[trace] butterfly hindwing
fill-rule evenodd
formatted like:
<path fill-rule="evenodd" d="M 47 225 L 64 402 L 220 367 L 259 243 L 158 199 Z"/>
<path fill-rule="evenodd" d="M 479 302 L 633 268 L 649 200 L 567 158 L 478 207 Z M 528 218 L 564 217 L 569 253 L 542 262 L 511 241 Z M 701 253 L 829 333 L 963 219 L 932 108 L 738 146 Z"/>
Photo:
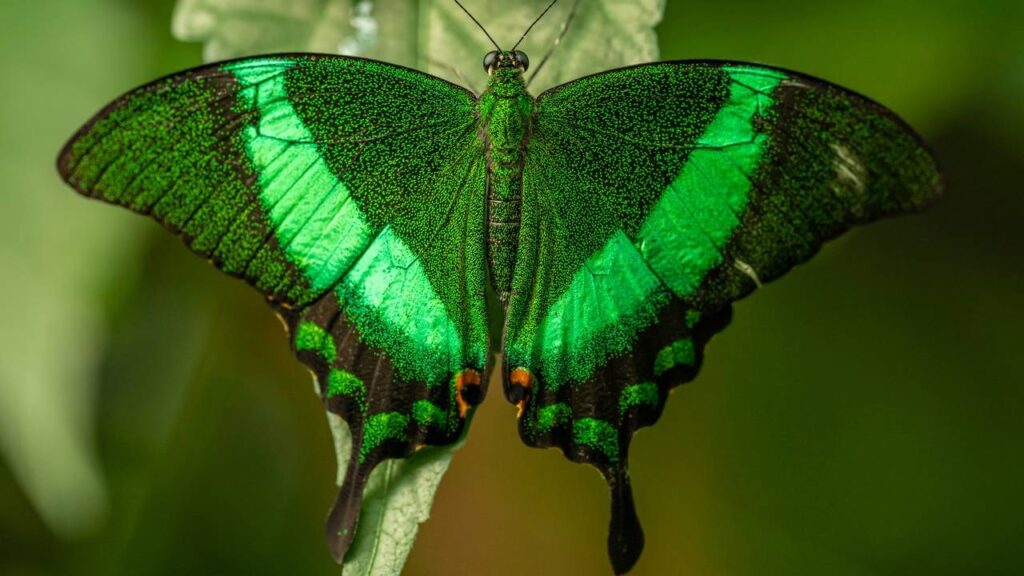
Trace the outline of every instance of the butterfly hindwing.
<path fill-rule="evenodd" d="M 559 386 L 530 383 L 527 374 L 520 370 L 511 374 L 520 409 L 518 425 L 521 438 L 530 446 L 560 448 L 571 461 L 594 464 L 608 481 L 612 494 L 612 507 L 608 544 L 610 559 L 617 572 L 625 572 L 632 566 L 643 547 L 643 535 L 633 504 L 627 467 L 630 438 L 635 430 L 655 423 L 661 415 L 670 389 L 694 379 L 703 361 L 703 350 L 708 339 L 727 325 L 731 317 L 731 306 L 710 315 L 703 315 L 686 309 L 680 300 L 674 298 L 662 309 L 662 320 L 642 329 L 637 335 L 631 353 L 610 359 L 583 381 Z"/>
<path fill-rule="evenodd" d="M 386 353 L 366 344 L 357 325 L 342 312 L 341 298 L 337 292 L 330 292 L 297 315 L 283 314 L 292 335 L 292 346 L 298 358 L 313 371 L 327 410 L 344 418 L 348 424 L 353 443 L 344 480 L 326 526 L 329 547 L 336 558 L 342 558 L 352 541 L 361 506 L 363 492 L 370 474 L 378 463 L 389 458 L 403 458 L 424 447 L 453 444 L 463 435 L 472 403 L 462 396 L 466 390 L 479 395 L 483 370 L 468 368 L 451 373 L 447 381 L 431 382 L 411 379 L 399 372 Z"/>
<path fill-rule="evenodd" d="M 504 336 L 506 395 L 520 406 L 520 434 L 529 445 L 560 447 L 569 458 L 597 465 L 612 486 L 613 508 L 609 550 L 616 571 L 628 571 L 639 553 L 643 538 L 632 514 L 626 459 L 630 438 L 638 427 L 655 423 L 669 389 L 695 376 L 704 342 L 727 322 L 730 303 L 810 257 L 824 243 L 855 224 L 925 207 L 942 188 L 934 161 L 917 136 L 892 113 L 869 100 L 819 80 L 764 66 L 710 62 L 672 62 L 637 66 L 589 76 L 547 91 L 536 100 L 523 177 L 522 225 Z"/>
<path fill-rule="evenodd" d="M 328 538 L 334 556 L 340 560 L 352 539 L 366 479 L 378 461 L 406 456 L 423 445 L 448 445 L 460 437 L 471 406 L 482 399 L 489 354 L 485 299 L 484 214 L 485 167 L 472 94 L 445 81 L 408 69 L 372 61 L 335 56 L 283 55 L 244 59 L 202 67 L 165 78 L 122 96 L 93 119 L 68 143 L 58 162 L 61 175 L 81 193 L 149 214 L 183 237 L 188 246 L 227 272 L 242 277 L 266 295 L 288 326 L 296 356 L 315 373 L 327 409 L 347 420 L 353 439 L 351 459 L 342 491 L 328 521 Z"/>

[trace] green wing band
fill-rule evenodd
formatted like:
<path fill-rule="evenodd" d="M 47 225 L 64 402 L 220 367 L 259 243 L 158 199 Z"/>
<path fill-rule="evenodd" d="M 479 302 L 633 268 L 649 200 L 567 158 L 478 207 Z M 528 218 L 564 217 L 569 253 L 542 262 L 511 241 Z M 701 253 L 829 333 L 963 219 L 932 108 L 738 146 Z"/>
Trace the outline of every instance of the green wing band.
<path fill-rule="evenodd" d="M 583 267 L 575 274 L 566 290 L 552 305 L 540 327 L 538 337 L 544 344 L 540 356 L 540 377 L 547 387 L 555 391 L 567 382 L 586 380 L 596 368 L 611 359 L 615 353 L 631 348 L 636 334 L 656 321 L 661 307 L 668 301 L 669 293 L 644 261 L 640 252 L 623 233 L 619 232 L 612 237 L 605 246 L 585 262 Z"/>
<path fill-rule="evenodd" d="M 773 101 L 769 95 L 784 78 L 783 74 L 773 70 L 725 67 L 730 83 L 730 96 L 699 138 L 677 177 L 667 186 L 645 220 L 636 240 L 644 259 L 651 269 L 676 296 L 687 299 L 699 288 L 708 272 L 722 263 L 728 242 L 740 225 L 752 187 L 751 175 L 755 173 L 767 145 L 768 136 L 757 129 L 755 120 L 768 117 Z"/>
<path fill-rule="evenodd" d="M 770 94 L 775 103 L 759 126 L 768 139 L 760 162 L 750 174 L 751 190 L 742 223 L 723 252 L 723 261 L 707 272 L 700 287 L 686 297 L 695 308 L 714 309 L 748 294 L 761 284 L 774 279 L 815 254 L 824 242 L 855 226 L 883 217 L 918 211 L 930 206 L 941 194 L 943 183 L 934 158 L 918 136 L 902 120 L 878 104 L 828 83 L 789 72 L 786 78 Z"/>
<path fill-rule="evenodd" d="M 422 260 L 389 224 L 378 230 L 368 225 L 349 188 L 335 174 L 347 172 L 348 166 L 339 166 L 343 153 L 335 153 L 332 168 L 327 163 L 318 142 L 293 104 L 285 73 L 296 65 L 294 61 L 275 59 L 247 60 L 225 66 L 235 74 L 243 88 L 239 95 L 240 104 L 258 111 L 259 123 L 246 127 L 244 135 L 249 156 L 259 173 L 260 200 L 289 259 L 303 271 L 311 287 L 319 292 L 340 282 L 339 293 L 347 316 L 358 324 L 367 343 L 388 351 L 395 368 L 406 377 L 434 385 L 447 381 L 448 375 L 465 366 L 463 330 L 453 324 L 446 307 L 428 277 Z M 479 164 L 464 156 L 460 159 L 467 172 L 458 176 L 482 182 Z M 485 361 L 480 345 L 476 348 L 473 365 L 482 367 Z M 355 138 L 352 147 L 365 150 L 365 138 Z M 451 276 L 438 280 L 440 285 L 454 283 Z M 475 309 L 460 302 L 456 310 Z M 345 117 L 331 119 L 346 126 Z"/>
<path fill-rule="evenodd" d="M 337 282 L 341 276 L 368 247 L 373 233 L 347 187 L 328 168 L 311 134 L 294 109 L 285 86 L 285 72 L 297 65 L 294 61 L 279 59 L 246 60 L 223 67 L 234 74 L 242 88 L 239 93 L 239 105 L 256 113 L 258 122 L 245 127 L 242 133 L 246 151 L 258 174 L 259 199 L 277 239 L 287 256 L 304 274 L 312 290 L 320 293 Z"/>
<path fill-rule="evenodd" d="M 433 386 L 447 382 L 450 375 L 466 365 L 462 332 L 450 319 L 443 304 L 432 290 L 421 262 L 390 228 L 385 228 L 355 265 L 338 288 L 338 293 L 346 313 L 361 320 L 363 339 L 366 343 L 384 349 L 391 347 L 395 351 L 391 356 L 396 368 L 407 377 Z M 476 351 L 474 366 L 481 370 L 486 359 Z M 393 342 L 407 343 L 400 351 L 392 346 Z"/>

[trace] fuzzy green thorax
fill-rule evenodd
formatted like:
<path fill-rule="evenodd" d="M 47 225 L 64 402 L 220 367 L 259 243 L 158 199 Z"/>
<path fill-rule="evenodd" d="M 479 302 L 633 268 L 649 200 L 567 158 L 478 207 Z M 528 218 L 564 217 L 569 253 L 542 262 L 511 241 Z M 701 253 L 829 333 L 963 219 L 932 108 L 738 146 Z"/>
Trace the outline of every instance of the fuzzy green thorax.
<path fill-rule="evenodd" d="M 487 91 L 492 92 L 496 95 L 504 97 L 510 97 L 520 95 L 518 94 L 526 95 L 525 83 L 523 77 L 524 71 L 520 68 L 514 66 L 498 65 L 491 68 L 488 73 L 489 75 Z"/>

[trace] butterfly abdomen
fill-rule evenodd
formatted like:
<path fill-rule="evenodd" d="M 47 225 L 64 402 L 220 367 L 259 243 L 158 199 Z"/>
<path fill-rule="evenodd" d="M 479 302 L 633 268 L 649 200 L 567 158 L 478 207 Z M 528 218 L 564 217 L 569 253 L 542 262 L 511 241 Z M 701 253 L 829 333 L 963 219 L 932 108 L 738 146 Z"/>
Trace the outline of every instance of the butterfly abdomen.
<path fill-rule="evenodd" d="M 501 87 L 493 86 L 481 96 L 481 117 L 486 145 L 487 163 L 487 257 L 493 287 L 503 303 L 507 304 L 510 294 L 519 234 L 522 197 L 522 179 L 524 156 L 533 104 L 533 100 L 528 96 L 521 80 L 511 85 L 503 82 Z"/>

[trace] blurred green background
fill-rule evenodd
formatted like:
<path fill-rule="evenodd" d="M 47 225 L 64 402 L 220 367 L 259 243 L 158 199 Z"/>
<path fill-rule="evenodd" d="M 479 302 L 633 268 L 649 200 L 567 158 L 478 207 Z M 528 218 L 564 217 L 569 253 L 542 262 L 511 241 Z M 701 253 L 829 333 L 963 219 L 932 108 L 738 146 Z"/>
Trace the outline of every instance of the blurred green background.
<path fill-rule="evenodd" d="M 634 574 L 1023 574 L 1024 315 L 1020 223 L 1024 210 L 1024 19 L 1018 1 L 874 0 L 840 4 L 793 0 L 670 0 L 659 33 L 663 59 L 710 57 L 768 62 L 817 75 L 874 97 L 902 115 L 932 144 L 947 172 L 948 196 L 929 213 L 860 228 L 831 244 L 811 262 L 737 305 L 732 326 L 711 342 L 702 376 L 673 395 L 660 424 L 639 434 L 632 450 L 632 477 L 648 544 Z M 172 0 L 54 0 L 0 4 L 0 146 L 0 236 L 0 293 L 6 311 L 0 340 L 0 574 L 7 576 L 119 574 L 339 574 L 324 548 L 321 525 L 334 494 L 335 461 L 326 422 L 305 370 L 291 357 L 279 324 L 256 292 L 218 273 L 152 222 L 78 197 L 58 181 L 53 161 L 64 140 L 107 101 L 136 84 L 201 62 L 201 46 L 174 41 L 169 32 Z M 557 452 L 526 449 L 517 437 L 511 408 L 493 387 L 464 448 L 456 456 L 407 565 L 407 574 L 606 574 L 607 493 L 596 471 L 567 463 Z"/>

